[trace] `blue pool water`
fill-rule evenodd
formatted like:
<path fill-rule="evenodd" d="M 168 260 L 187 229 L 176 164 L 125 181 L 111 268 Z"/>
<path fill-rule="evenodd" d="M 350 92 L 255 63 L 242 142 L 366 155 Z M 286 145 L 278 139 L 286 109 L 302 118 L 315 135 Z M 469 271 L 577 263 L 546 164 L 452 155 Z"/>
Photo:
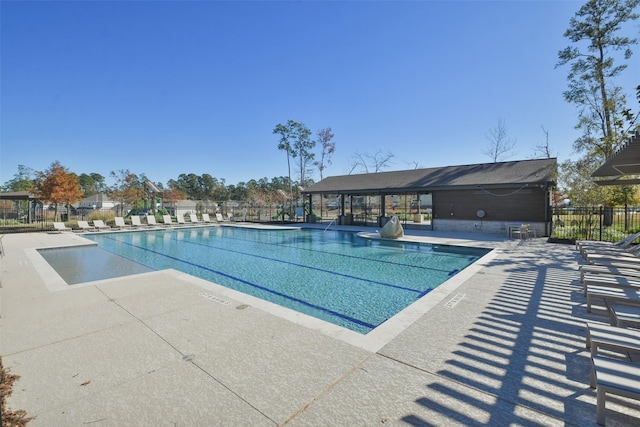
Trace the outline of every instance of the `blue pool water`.
<path fill-rule="evenodd" d="M 122 233 L 88 234 L 84 236 L 98 243 L 98 248 L 67 248 L 65 254 L 55 254 L 60 249 L 40 251 L 68 283 L 101 279 L 107 277 L 86 277 L 92 270 L 112 271 L 112 277 L 135 272 L 172 268 L 272 302 L 361 333 L 367 333 L 459 272 L 487 253 L 487 249 L 374 240 L 362 238 L 350 232 L 307 230 L 263 230 L 229 227 L 200 227 L 194 228 Z M 85 263 L 88 258 L 92 259 L 89 268 L 68 265 Z M 68 270 L 82 272 L 75 279 Z"/>

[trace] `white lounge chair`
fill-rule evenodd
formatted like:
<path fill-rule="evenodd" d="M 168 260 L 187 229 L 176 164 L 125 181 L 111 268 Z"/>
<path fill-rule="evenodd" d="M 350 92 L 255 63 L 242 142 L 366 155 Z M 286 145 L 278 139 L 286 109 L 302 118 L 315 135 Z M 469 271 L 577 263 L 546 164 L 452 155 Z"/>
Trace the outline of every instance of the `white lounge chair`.
<path fill-rule="evenodd" d="M 173 222 L 171 216 L 169 215 L 164 215 L 162 216 L 163 222 L 162 224 L 165 226 L 172 226 L 177 225 L 177 223 Z"/>
<path fill-rule="evenodd" d="M 100 231 L 101 230 L 111 229 L 111 227 L 110 226 L 105 224 L 103 220 L 93 220 L 93 224 L 96 229 Z"/>
<path fill-rule="evenodd" d="M 631 245 L 636 239 L 640 238 L 640 232 L 638 232 L 613 243 L 607 242 L 590 240 L 576 241 L 576 249 L 583 253 L 583 248 L 589 248 L 587 247 L 604 249 L 609 248 L 625 248 Z"/>
<path fill-rule="evenodd" d="M 611 302 L 617 302 L 630 305 L 640 306 L 640 291 L 630 288 L 619 288 L 603 286 L 588 285 L 586 290 L 587 312 L 591 313 L 592 299 L 595 297 L 604 299 L 607 304 Z"/>
<path fill-rule="evenodd" d="M 227 215 L 229 221 L 235 221 L 235 219 L 234 215 L 230 212 L 228 212 Z"/>
<path fill-rule="evenodd" d="M 63 222 L 53 222 L 54 230 L 58 232 L 68 231 L 72 231 L 72 228 L 67 227 Z"/>
<path fill-rule="evenodd" d="M 633 399 L 640 400 L 640 365 L 632 362 L 596 355 L 592 357 L 592 369 L 591 386 L 596 388 L 597 398 L 597 413 L 596 420 L 599 425 L 605 425 L 605 416 L 606 410 L 605 405 L 607 393 L 627 397 Z"/>
<path fill-rule="evenodd" d="M 592 355 L 599 354 L 599 349 L 606 349 L 624 353 L 625 355 L 629 352 L 640 353 L 640 330 L 633 329 L 629 329 L 613 326 L 594 323 L 586 323 L 586 346 L 590 351 Z"/>
<path fill-rule="evenodd" d="M 115 228 L 122 229 L 131 228 L 130 226 L 126 224 L 124 218 L 122 217 L 115 217 Z"/>
<path fill-rule="evenodd" d="M 632 253 L 628 253 L 587 253 L 585 257 L 587 263 L 590 264 L 619 263 L 640 264 L 640 257 Z"/>
<path fill-rule="evenodd" d="M 186 225 L 186 222 L 184 216 L 181 214 L 176 214 L 176 221 L 178 225 Z"/>
<path fill-rule="evenodd" d="M 159 225 L 156 220 L 155 215 L 147 215 L 146 217 L 147 221 L 147 225 L 155 227 Z"/>
<path fill-rule="evenodd" d="M 197 214 L 190 214 L 188 217 L 190 223 L 198 225 L 201 224 L 199 220 L 198 219 Z"/>
<path fill-rule="evenodd" d="M 219 212 L 215 214 L 216 218 L 217 221 L 221 223 L 224 222 L 224 219 L 221 213 L 219 213 Z"/>
<path fill-rule="evenodd" d="M 135 228 L 140 227 L 141 227 L 144 225 L 149 225 L 147 224 L 142 224 L 140 217 L 137 215 L 133 215 L 130 217 L 131 221 L 131 226 Z"/>
<path fill-rule="evenodd" d="M 589 264 L 580 266 L 581 282 L 583 282 L 586 274 L 593 274 L 607 276 L 624 276 L 629 277 L 636 278 L 640 279 L 640 265 L 639 268 L 624 267 L 620 267 L 612 265 L 603 265 Z"/>
<path fill-rule="evenodd" d="M 626 325 L 630 325 L 637 328 L 640 327 L 640 306 L 630 306 L 622 304 L 610 304 L 608 308 L 610 319 L 610 324 L 614 326 L 621 327 Z"/>
<path fill-rule="evenodd" d="M 74 231 L 84 232 L 87 231 L 95 231 L 96 229 L 96 227 L 89 225 L 88 221 L 80 220 L 77 222 L 78 224 L 79 229 Z"/>
<path fill-rule="evenodd" d="M 619 255 L 625 257 L 638 257 L 640 250 L 640 245 L 636 245 L 624 248 L 620 247 L 609 247 L 605 248 L 589 247 L 583 247 L 582 254 L 586 259 L 591 255 L 599 254 L 606 255 L 610 255 L 614 256 Z"/>
<path fill-rule="evenodd" d="M 206 223 L 210 223 L 212 222 L 209 216 L 209 214 L 205 213 L 206 214 L 202 214 L 202 222 Z"/>
<path fill-rule="evenodd" d="M 617 288 L 629 288 L 637 290 L 640 290 L 640 279 L 626 276 L 606 275 L 588 274 L 584 276 L 583 283 L 583 291 L 586 296 L 588 286 L 597 286 Z"/>

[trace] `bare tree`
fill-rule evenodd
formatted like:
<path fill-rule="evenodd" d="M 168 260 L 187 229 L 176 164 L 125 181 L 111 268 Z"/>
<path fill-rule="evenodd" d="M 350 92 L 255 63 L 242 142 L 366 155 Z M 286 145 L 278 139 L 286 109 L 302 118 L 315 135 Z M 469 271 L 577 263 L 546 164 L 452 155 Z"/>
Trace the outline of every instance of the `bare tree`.
<path fill-rule="evenodd" d="M 548 159 L 552 157 L 550 148 L 549 143 L 549 132 L 545 129 L 543 125 L 541 125 L 542 130 L 545 135 L 545 143 L 537 145 L 534 149 L 533 158 L 546 158 Z"/>
<path fill-rule="evenodd" d="M 503 120 L 499 119 L 497 125 L 488 132 L 485 136 L 489 142 L 485 149 L 481 152 L 490 157 L 495 162 L 501 161 L 513 156 L 515 153 L 514 149 L 516 144 L 516 140 L 509 137 Z"/>
<path fill-rule="evenodd" d="M 353 160 L 349 174 L 350 174 L 359 166 L 364 173 L 370 173 L 371 169 L 375 173 L 379 172 L 383 169 L 389 167 L 394 154 L 390 152 L 383 153 L 381 150 L 378 150 L 372 155 L 365 153 L 356 152 L 352 157 Z"/>
<path fill-rule="evenodd" d="M 414 160 L 415 161 L 408 162 L 406 163 L 413 166 L 413 169 L 417 169 L 422 168 L 424 167 L 418 162 Z"/>

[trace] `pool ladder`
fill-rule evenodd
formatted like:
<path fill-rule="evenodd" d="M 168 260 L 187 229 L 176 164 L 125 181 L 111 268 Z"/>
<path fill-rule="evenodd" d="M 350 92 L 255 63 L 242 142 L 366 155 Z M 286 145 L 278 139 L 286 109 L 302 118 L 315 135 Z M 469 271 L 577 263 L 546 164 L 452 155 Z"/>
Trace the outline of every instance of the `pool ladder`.
<path fill-rule="evenodd" d="M 337 219 L 337 217 L 333 219 L 324 230 L 325 233 L 328 230 L 332 223 L 335 224 Z"/>

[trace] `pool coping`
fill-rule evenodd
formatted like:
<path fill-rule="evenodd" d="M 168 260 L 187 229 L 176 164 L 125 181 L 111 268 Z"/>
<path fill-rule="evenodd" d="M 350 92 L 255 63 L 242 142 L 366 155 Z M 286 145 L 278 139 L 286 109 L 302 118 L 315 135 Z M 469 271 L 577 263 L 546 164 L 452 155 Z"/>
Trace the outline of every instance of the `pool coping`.
<path fill-rule="evenodd" d="M 0 351 L 5 367 L 20 376 L 8 401 L 11 410 L 23 409 L 37 418 L 28 425 L 119 425 L 140 424 L 301 426 L 330 425 L 535 425 L 562 426 L 595 424 L 596 392 L 589 388 L 590 352 L 584 345 L 584 321 L 609 323 L 603 306 L 586 313 L 577 267 L 582 261 L 570 245 L 552 245 L 542 238 L 524 241 L 469 234 L 432 232 L 415 238 L 422 241 L 445 243 L 474 241 L 479 246 L 494 245 L 496 258 L 379 351 L 373 353 L 255 308 L 243 308 L 243 303 L 217 294 L 213 284 L 193 285 L 186 274 L 173 271 L 153 272 L 139 280 L 123 279 L 76 288 L 71 292 L 49 292 L 24 253 L 27 248 L 73 244 L 83 240 L 75 236 L 34 233 L 0 236 L 5 250 L 0 258 Z M 621 399 L 607 401 L 607 423 L 637 426 L 640 408 Z"/>
<path fill-rule="evenodd" d="M 125 276 L 131 277 L 161 274 L 168 278 L 177 277 L 211 292 L 213 298 L 230 299 L 258 308 L 270 314 L 324 334 L 330 337 L 370 352 L 376 352 L 386 345 L 427 312 L 449 296 L 467 280 L 479 271 L 498 255 L 495 248 L 459 272 L 366 334 L 362 334 L 340 326 L 224 286 L 174 269 L 167 269 Z M 80 283 L 69 285 L 42 256 L 38 251 L 48 249 L 89 246 L 98 245 L 94 241 L 82 239 L 84 241 L 60 246 L 51 246 L 25 249 L 25 253 L 46 287 L 51 292 L 61 292 L 82 287 L 106 284 L 122 279 L 118 277 Z M 215 227 L 223 226 L 261 230 L 298 230 L 306 227 L 264 225 L 248 223 L 221 223 L 202 225 L 191 227 L 172 227 L 172 229 Z M 380 237 L 377 233 L 344 230 L 354 232 L 359 236 L 366 239 L 395 240 L 414 243 L 429 243 L 419 236 L 406 235 L 399 239 L 388 239 Z M 89 232 L 75 235 L 81 238 L 85 234 L 100 234 L 126 232 L 150 232 L 170 229 L 166 227 L 150 227 L 131 230 L 113 230 Z M 455 303 L 465 296 L 455 295 L 449 303 Z"/>

